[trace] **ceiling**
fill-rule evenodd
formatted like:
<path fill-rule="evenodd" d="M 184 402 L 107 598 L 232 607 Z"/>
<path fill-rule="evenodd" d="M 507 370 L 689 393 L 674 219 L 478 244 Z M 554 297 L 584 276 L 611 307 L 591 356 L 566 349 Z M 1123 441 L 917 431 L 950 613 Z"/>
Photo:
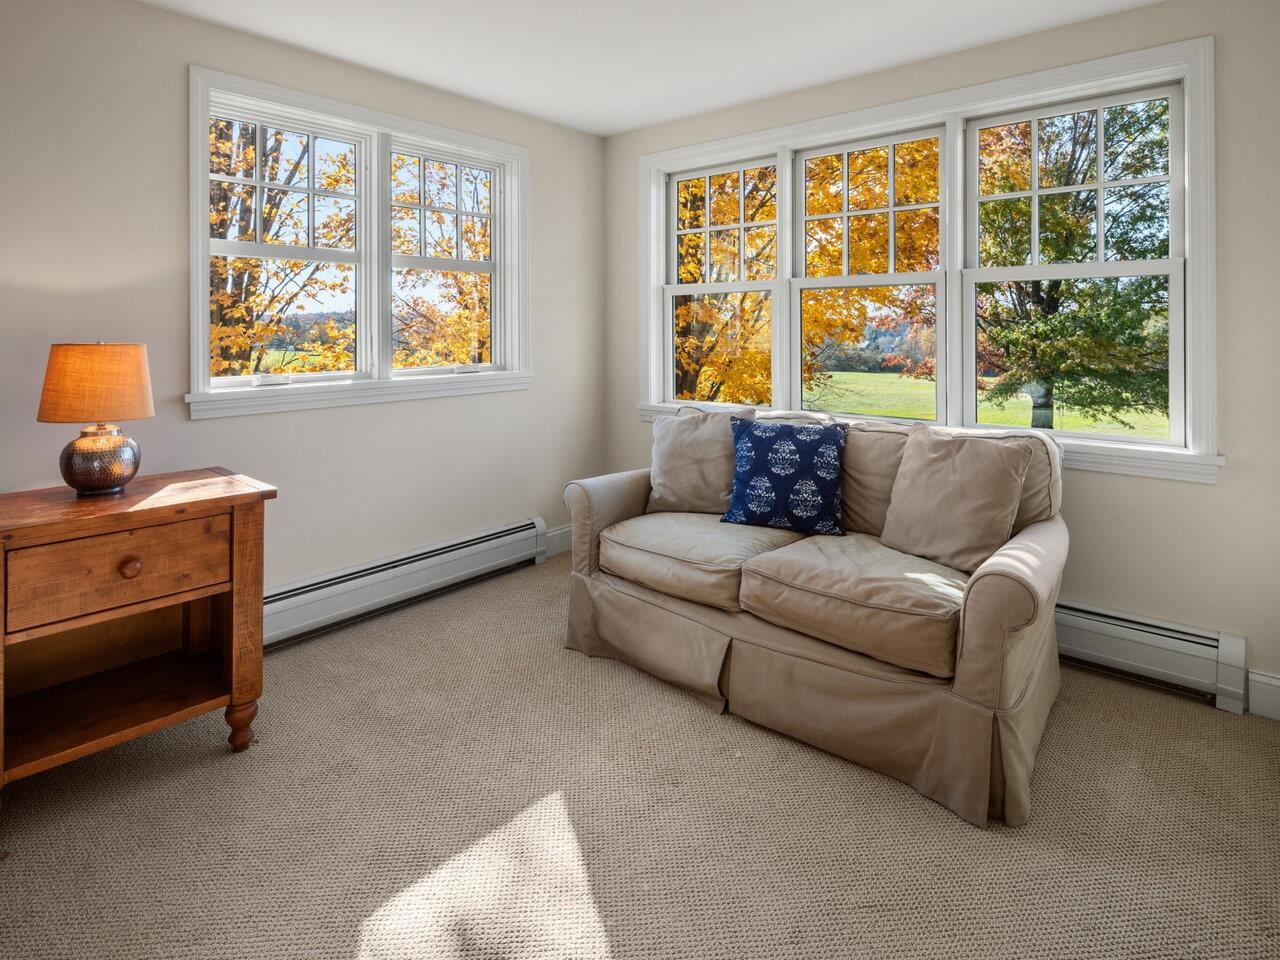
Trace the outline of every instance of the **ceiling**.
<path fill-rule="evenodd" d="M 218 0 L 142 0 L 158 6 L 601 135 L 608 135 L 1143 5 L 1155 0 L 836 0 L 470 0 Z"/>

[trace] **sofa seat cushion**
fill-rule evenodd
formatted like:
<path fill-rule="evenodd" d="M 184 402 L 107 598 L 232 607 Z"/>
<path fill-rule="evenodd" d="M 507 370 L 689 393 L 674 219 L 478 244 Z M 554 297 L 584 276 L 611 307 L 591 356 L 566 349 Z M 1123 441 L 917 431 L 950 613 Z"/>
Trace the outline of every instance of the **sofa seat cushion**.
<path fill-rule="evenodd" d="M 762 619 L 897 666 L 944 678 L 954 675 L 956 636 L 967 575 L 932 561 L 894 551 L 870 535 L 853 533 L 843 537 L 816 536 L 755 556 L 743 565 L 740 607 Z"/>
<path fill-rule="evenodd" d="M 799 540 L 801 534 L 779 529 L 722 523 L 718 515 L 687 513 L 652 513 L 623 521 L 605 529 L 600 536 L 600 566 L 608 572 L 666 594 L 733 611 L 738 611 L 742 563 L 760 554 Z"/>

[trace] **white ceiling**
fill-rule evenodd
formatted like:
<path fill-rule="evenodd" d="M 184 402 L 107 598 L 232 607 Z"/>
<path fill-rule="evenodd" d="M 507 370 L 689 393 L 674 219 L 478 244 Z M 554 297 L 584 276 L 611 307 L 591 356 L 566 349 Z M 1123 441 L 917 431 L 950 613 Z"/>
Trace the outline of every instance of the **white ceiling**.
<path fill-rule="evenodd" d="M 1155 0 L 850 0 L 556 0 L 222 0 L 142 0 L 162 7 L 598 134 L 607 135 L 921 59 L 1149 3 Z"/>

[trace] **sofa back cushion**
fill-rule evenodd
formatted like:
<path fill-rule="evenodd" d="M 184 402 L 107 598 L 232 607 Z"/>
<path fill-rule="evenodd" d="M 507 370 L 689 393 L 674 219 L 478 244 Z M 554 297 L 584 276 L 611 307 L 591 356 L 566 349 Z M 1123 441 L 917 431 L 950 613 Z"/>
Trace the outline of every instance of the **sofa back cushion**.
<path fill-rule="evenodd" d="M 654 420 L 651 477 L 651 492 L 646 512 L 681 512 L 722 514 L 728 510 L 735 468 L 734 445 L 731 418 L 753 419 L 755 412 L 749 409 L 739 412 L 703 412 L 693 407 L 683 407 L 675 417 L 660 417 Z"/>
<path fill-rule="evenodd" d="M 949 434 L 920 423 L 911 428 L 894 485 L 881 538 L 883 546 L 921 557 L 970 574 L 1004 544 L 1011 535 L 1032 453 L 1026 444 L 1013 439 L 993 439 L 982 436 Z"/>
<path fill-rule="evenodd" d="M 842 494 L 843 522 L 846 529 L 879 537 L 882 533 L 893 487 L 911 426 L 883 421 L 851 421 L 849 425 L 842 466 Z M 1026 444 L 1031 455 L 1012 532 L 1016 533 L 1031 523 L 1057 516 L 1061 507 L 1061 452 L 1056 442 L 1045 433 L 1022 430 L 981 430 L 945 427 L 933 427 L 939 433 L 961 436 L 975 436 Z"/>

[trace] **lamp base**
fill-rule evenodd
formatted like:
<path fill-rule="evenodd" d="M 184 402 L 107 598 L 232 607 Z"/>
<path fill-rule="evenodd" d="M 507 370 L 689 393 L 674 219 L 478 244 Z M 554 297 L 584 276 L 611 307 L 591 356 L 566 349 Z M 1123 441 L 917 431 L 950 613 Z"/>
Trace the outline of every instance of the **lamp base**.
<path fill-rule="evenodd" d="M 84 428 L 78 438 L 70 442 L 61 452 L 59 463 L 63 480 L 82 497 L 114 495 L 120 493 L 128 482 L 137 474 L 141 461 L 139 445 L 132 439 L 123 435 L 117 425 L 100 423 L 96 426 Z"/>

